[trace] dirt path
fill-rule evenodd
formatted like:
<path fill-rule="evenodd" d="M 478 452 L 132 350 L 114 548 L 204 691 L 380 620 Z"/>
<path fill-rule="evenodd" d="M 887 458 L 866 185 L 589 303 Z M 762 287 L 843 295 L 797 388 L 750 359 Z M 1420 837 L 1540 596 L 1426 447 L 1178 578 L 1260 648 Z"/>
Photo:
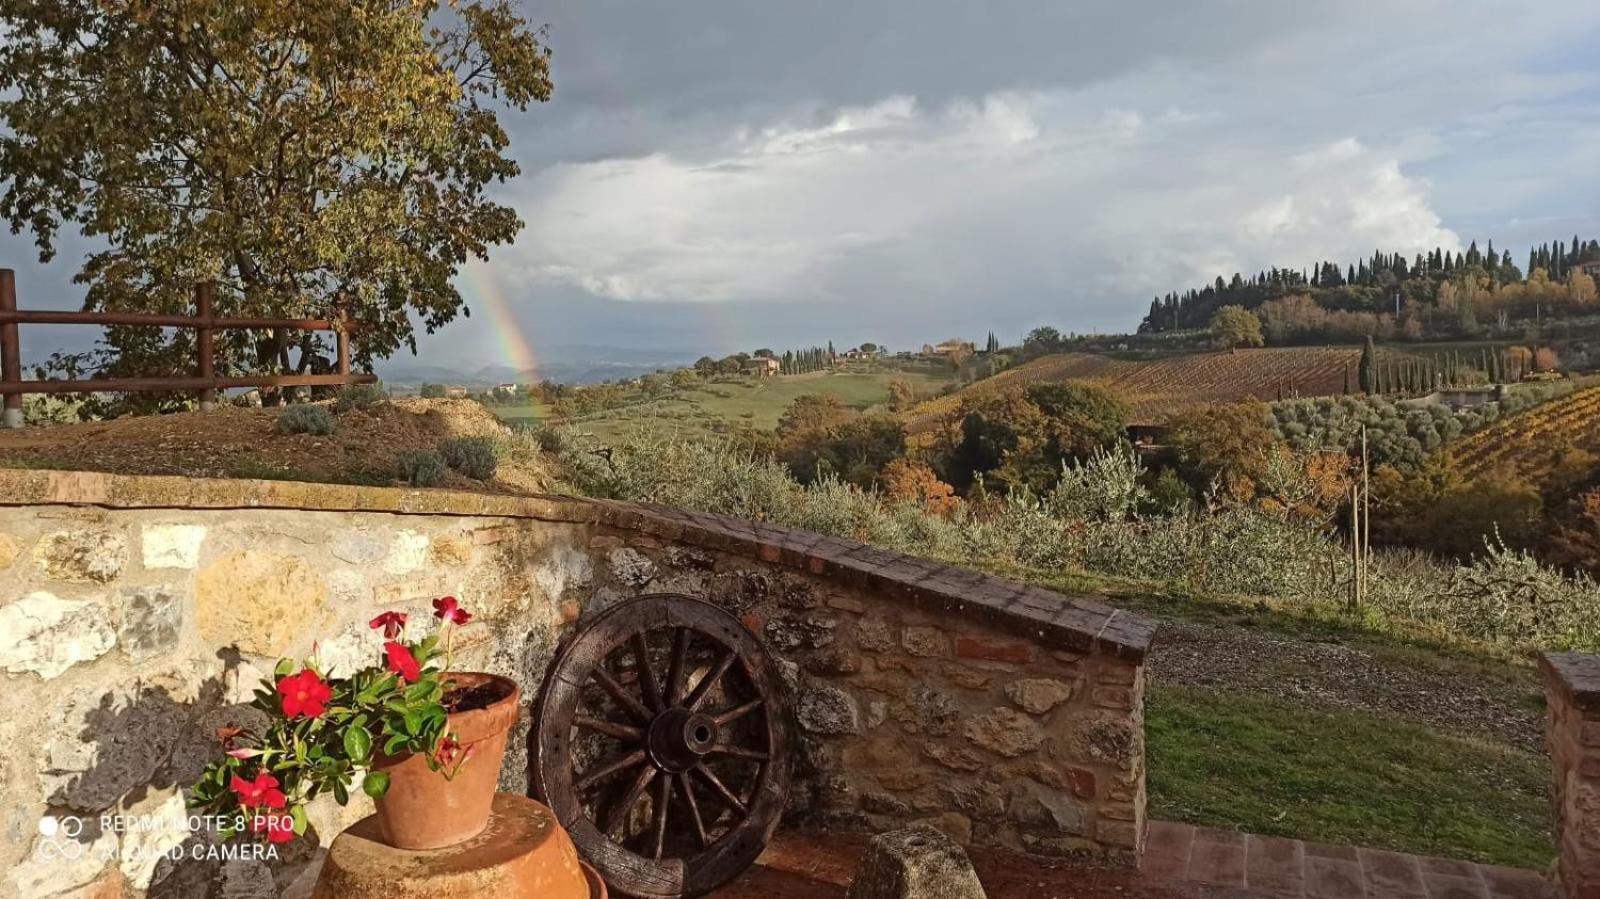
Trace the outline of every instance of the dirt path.
<path fill-rule="evenodd" d="M 1426 661 L 1360 644 L 1317 642 L 1245 627 L 1163 619 L 1149 661 L 1151 677 L 1166 683 L 1220 688 L 1257 695 L 1363 711 L 1416 722 L 1460 736 L 1511 745 L 1537 753 L 1544 752 L 1543 715 L 1533 701 L 1540 688 L 1532 675 L 1514 671 L 1503 676 L 1473 670 L 1473 664 L 1446 660 Z"/>

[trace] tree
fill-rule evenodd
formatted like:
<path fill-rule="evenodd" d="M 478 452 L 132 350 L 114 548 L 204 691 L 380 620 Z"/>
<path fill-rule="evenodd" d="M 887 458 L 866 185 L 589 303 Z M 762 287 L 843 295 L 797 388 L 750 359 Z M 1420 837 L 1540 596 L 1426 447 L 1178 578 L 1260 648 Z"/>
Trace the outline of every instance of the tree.
<path fill-rule="evenodd" d="M 1058 330 L 1049 326 L 1042 326 L 1031 330 L 1024 339 L 1022 346 L 1023 356 L 1030 358 L 1055 353 L 1060 351 L 1063 345 L 1062 337 Z"/>
<path fill-rule="evenodd" d="M 89 310 L 186 313 L 195 281 L 217 281 L 216 314 L 329 318 L 344 303 L 361 335 L 355 345 L 358 366 L 415 344 L 413 321 L 431 331 L 453 320 L 464 304 L 452 281 L 465 261 L 513 238 L 522 225 L 513 209 L 495 202 L 489 188 L 518 174 L 497 109 L 520 110 L 551 95 L 548 51 L 506 0 L 438 4 L 371 1 L 319 5 L 276 0 L 175 0 L 163 3 L 101 3 L 90 0 L 0 3 L 0 122 L 0 170 L 7 177 L 0 213 L 16 229 L 31 229 L 43 261 L 55 254 L 58 232 L 70 222 L 97 246 L 79 272 Z M 217 369 L 232 374 L 314 369 L 318 347 L 312 338 L 274 329 L 261 333 L 228 330 L 217 334 Z M 185 372 L 192 364 L 192 331 L 163 336 L 149 329 L 111 328 L 97 363 L 111 374 Z"/>
<path fill-rule="evenodd" d="M 1176 458 L 1180 472 L 1192 487 L 1203 492 L 1216 483 L 1232 496 L 1247 499 L 1253 497 L 1272 457 L 1280 445 L 1272 430 L 1269 416 L 1263 403 L 1244 403 L 1196 405 L 1183 410 L 1170 421 L 1166 441 Z"/>
<path fill-rule="evenodd" d="M 1214 343 L 1233 352 L 1239 346 L 1260 346 L 1264 345 L 1260 319 L 1253 313 L 1239 306 L 1228 305 L 1218 309 L 1210 321 L 1209 330 Z"/>
<path fill-rule="evenodd" d="M 756 358 L 774 358 L 774 351 L 769 348 L 759 348 L 754 351 L 753 356 Z"/>
<path fill-rule="evenodd" d="M 429 383 L 421 385 L 419 395 L 424 398 L 443 398 L 446 394 L 446 390 L 445 386 L 440 384 Z"/>
<path fill-rule="evenodd" d="M 708 377 L 717 373 L 718 367 L 718 361 L 708 356 L 702 356 L 694 362 L 693 369 L 703 377 Z"/>
<path fill-rule="evenodd" d="M 959 505 L 959 501 L 950 485 L 941 481 L 930 467 L 923 463 L 897 458 L 887 463 L 881 471 L 880 476 L 885 497 L 894 502 L 910 502 L 919 504 L 932 514 L 946 516 L 954 512 Z"/>
<path fill-rule="evenodd" d="M 913 386 L 906 380 L 902 378 L 895 378 L 890 381 L 888 386 L 890 397 L 889 405 L 892 410 L 897 412 L 909 410 L 916 403 L 916 395 Z"/>
<path fill-rule="evenodd" d="M 1365 341 L 1359 363 L 1359 384 L 1363 393 L 1370 394 L 1378 394 L 1378 386 L 1377 351 L 1372 337 L 1368 336 Z"/>
<path fill-rule="evenodd" d="M 877 353 L 879 349 L 878 345 L 873 342 L 864 342 L 859 345 L 859 350 L 863 353 L 870 355 Z"/>
<path fill-rule="evenodd" d="M 796 397 L 781 416 L 777 428 L 777 433 L 784 437 L 811 431 L 826 431 L 854 416 L 854 411 L 844 406 L 837 394 L 807 394 Z"/>

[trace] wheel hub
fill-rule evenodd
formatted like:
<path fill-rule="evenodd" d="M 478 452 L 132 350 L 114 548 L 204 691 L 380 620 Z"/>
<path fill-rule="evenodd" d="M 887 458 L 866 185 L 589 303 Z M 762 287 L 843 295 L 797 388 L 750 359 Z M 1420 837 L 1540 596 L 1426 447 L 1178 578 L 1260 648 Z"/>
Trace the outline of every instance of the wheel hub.
<path fill-rule="evenodd" d="M 716 744 L 720 728 L 710 715 L 675 706 L 659 714 L 650 725 L 647 740 L 648 752 L 656 766 L 669 773 L 680 773 L 695 767 Z"/>

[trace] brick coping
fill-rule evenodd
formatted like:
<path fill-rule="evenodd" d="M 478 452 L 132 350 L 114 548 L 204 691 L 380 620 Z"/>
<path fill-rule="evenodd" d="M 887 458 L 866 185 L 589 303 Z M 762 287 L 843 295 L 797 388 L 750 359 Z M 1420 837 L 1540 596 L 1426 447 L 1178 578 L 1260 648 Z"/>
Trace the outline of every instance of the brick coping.
<path fill-rule="evenodd" d="M 1591 713 L 1600 713 L 1600 654 L 1566 652 L 1562 653 L 1550 652 L 1541 655 L 1541 666 L 1552 683 L 1573 706 Z"/>
<path fill-rule="evenodd" d="M 1115 608 L 1091 597 L 1065 595 L 926 559 L 885 550 L 855 541 L 732 517 L 650 505 L 552 495 L 526 496 L 285 481 L 195 478 L 45 470 L 0 470 L 0 506 L 85 505 L 119 509 L 182 509 L 215 510 L 266 509 L 508 518 L 597 525 L 745 556 L 880 591 L 992 624 L 1065 651 L 1108 653 L 1131 663 L 1143 663 L 1154 631 L 1153 620 Z"/>

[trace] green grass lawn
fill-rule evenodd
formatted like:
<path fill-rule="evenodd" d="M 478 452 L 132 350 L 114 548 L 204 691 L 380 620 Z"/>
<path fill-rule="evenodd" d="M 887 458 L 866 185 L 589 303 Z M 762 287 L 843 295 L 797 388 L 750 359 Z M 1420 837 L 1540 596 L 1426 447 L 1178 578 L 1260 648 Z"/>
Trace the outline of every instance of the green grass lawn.
<path fill-rule="evenodd" d="M 581 417 L 574 424 L 603 438 L 616 437 L 642 421 L 681 426 L 690 435 L 706 434 L 732 425 L 772 431 L 793 399 L 805 394 L 834 394 L 847 406 L 861 410 L 888 403 L 890 381 L 903 378 L 920 394 L 933 395 L 951 379 L 923 372 L 888 371 L 840 373 L 823 372 L 766 378 L 722 378 L 659 400 L 636 402 L 618 409 Z M 496 407 L 491 410 L 509 423 L 538 424 L 548 420 L 548 408 L 535 405 Z"/>
<path fill-rule="evenodd" d="M 1546 791 L 1548 768 L 1545 758 L 1516 749 L 1461 739 L 1418 726 L 1365 713 L 1332 711 L 1216 690 L 1153 684 L 1147 696 L 1146 731 L 1151 817 L 1319 841 L 1362 845 L 1540 869 L 1554 856 Z"/>

